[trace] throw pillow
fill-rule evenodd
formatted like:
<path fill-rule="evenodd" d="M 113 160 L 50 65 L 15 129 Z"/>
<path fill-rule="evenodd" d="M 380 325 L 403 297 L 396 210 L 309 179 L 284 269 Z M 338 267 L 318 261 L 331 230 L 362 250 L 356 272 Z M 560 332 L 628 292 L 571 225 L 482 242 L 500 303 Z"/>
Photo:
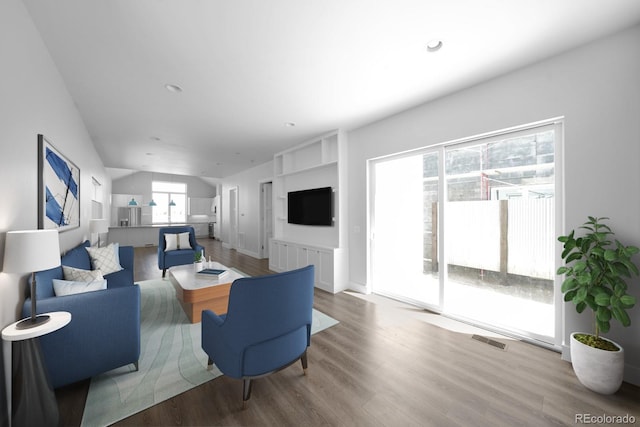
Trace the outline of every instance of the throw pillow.
<path fill-rule="evenodd" d="M 93 247 L 85 247 L 91 259 L 93 268 L 95 270 L 101 270 L 104 275 L 119 271 L 123 269 L 119 262 L 119 245 L 113 243 L 103 248 Z"/>
<path fill-rule="evenodd" d="M 177 250 L 181 250 L 192 249 L 189 239 L 190 234 L 188 231 L 183 233 L 169 233 L 165 234 L 165 251 Z"/>
<path fill-rule="evenodd" d="M 94 280 L 100 280 L 104 279 L 103 275 L 101 270 L 85 270 L 67 266 L 62 265 L 63 271 L 64 279 L 73 281 L 90 282 Z"/>
<path fill-rule="evenodd" d="M 56 296 L 62 296 L 75 294 L 94 291 L 107 289 L 107 280 L 104 279 L 100 280 L 100 279 L 88 282 L 53 279 L 54 292 Z"/>

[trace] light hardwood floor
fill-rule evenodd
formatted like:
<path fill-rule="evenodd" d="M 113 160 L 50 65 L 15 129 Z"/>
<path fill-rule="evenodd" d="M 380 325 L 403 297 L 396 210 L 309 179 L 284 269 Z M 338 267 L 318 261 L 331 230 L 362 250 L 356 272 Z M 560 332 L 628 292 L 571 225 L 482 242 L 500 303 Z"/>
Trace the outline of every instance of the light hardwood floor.
<path fill-rule="evenodd" d="M 308 376 L 304 376 L 298 363 L 278 373 L 255 381 L 248 409 L 242 410 L 242 382 L 222 376 L 122 421 L 116 426 L 207 426 L 211 425 L 310 426 L 405 426 L 543 426 L 576 425 L 578 416 L 633 416 L 640 425 L 640 388 L 625 383 L 619 392 L 611 396 L 602 396 L 586 390 L 576 379 L 569 363 L 562 361 L 559 354 L 530 344 L 501 337 L 493 338 L 507 344 L 506 351 L 472 339 L 471 334 L 436 326 L 428 321 L 430 314 L 396 302 L 376 303 L 345 293 L 333 295 L 316 289 L 314 307 L 338 320 L 339 324 L 313 336 L 309 354 Z M 267 260 L 257 260 L 223 248 L 218 241 L 199 239 L 213 259 L 252 275 L 269 273 Z M 89 382 L 82 382 L 56 390 L 63 425 L 76 426 L 80 424 Z M 155 248 L 137 248 L 135 252 L 135 280 L 159 278 Z"/>

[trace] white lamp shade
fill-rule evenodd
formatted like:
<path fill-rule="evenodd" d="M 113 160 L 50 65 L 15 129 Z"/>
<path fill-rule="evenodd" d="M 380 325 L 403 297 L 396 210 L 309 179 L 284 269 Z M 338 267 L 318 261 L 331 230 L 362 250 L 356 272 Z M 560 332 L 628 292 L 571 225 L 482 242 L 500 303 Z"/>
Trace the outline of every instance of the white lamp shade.
<path fill-rule="evenodd" d="M 106 219 L 91 219 L 90 222 L 90 233 L 96 233 L 100 234 L 108 232 L 108 224 Z"/>
<path fill-rule="evenodd" d="M 58 230 L 26 230 L 24 231 L 9 231 L 6 235 L 3 271 L 7 273 L 22 273 L 39 271 L 54 268 L 61 264 Z"/>

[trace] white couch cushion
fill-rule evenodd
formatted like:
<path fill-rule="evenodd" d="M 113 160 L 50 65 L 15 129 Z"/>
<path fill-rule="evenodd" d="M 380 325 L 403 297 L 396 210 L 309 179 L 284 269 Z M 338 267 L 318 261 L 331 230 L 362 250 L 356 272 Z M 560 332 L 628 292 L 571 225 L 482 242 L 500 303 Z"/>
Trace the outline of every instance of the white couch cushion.
<path fill-rule="evenodd" d="M 94 291 L 107 289 L 107 280 L 103 279 L 98 279 L 88 282 L 53 279 L 54 292 L 56 296 L 62 296 Z"/>
<path fill-rule="evenodd" d="M 101 270 L 103 275 L 105 275 L 122 270 L 123 269 L 119 262 L 119 244 L 113 243 L 101 248 L 95 247 L 87 247 L 86 249 L 91 259 L 92 265 L 94 270 Z"/>
<path fill-rule="evenodd" d="M 183 233 L 165 233 L 165 251 L 177 250 L 186 249 L 193 249 L 190 244 L 189 237 L 190 233 L 188 231 Z"/>
<path fill-rule="evenodd" d="M 85 282 L 90 282 L 96 280 L 100 280 L 104 279 L 103 275 L 101 270 L 85 270 L 67 266 L 62 265 L 65 280 Z"/>

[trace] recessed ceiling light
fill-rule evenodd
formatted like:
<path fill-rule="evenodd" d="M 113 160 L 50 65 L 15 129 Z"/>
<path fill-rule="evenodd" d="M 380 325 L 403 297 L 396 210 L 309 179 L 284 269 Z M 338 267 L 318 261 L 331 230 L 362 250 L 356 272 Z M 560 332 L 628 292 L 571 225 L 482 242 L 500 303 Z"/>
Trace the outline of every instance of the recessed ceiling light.
<path fill-rule="evenodd" d="M 180 86 L 173 84 L 166 84 L 165 87 L 168 91 L 176 93 L 182 92 L 183 90 Z"/>
<path fill-rule="evenodd" d="M 294 127 L 297 125 L 293 122 L 286 122 L 285 125 L 287 127 Z"/>
<path fill-rule="evenodd" d="M 442 40 L 437 39 L 433 39 L 427 42 L 427 51 L 432 52 L 438 51 L 442 48 L 443 44 Z"/>
<path fill-rule="evenodd" d="M 161 140 L 159 137 L 155 136 L 151 136 L 150 139 L 157 142 Z"/>

